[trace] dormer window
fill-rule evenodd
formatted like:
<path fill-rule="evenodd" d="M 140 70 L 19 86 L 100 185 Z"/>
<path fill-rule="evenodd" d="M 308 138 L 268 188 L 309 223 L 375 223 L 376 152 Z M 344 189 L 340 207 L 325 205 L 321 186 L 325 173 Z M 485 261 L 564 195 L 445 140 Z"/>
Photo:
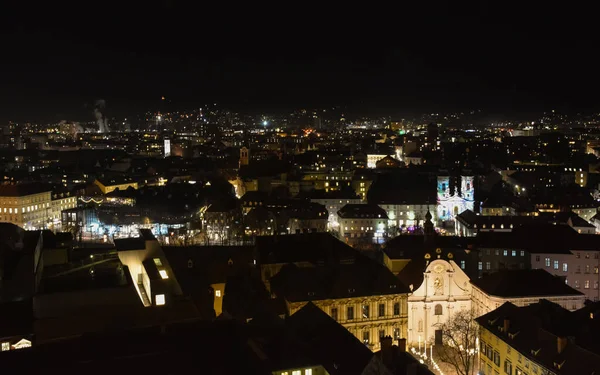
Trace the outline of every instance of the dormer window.
<path fill-rule="evenodd" d="M 189 268 L 193 268 L 194 264 L 192 259 L 189 259 L 187 263 L 187 267 Z"/>
<path fill-rule="evenodd" d="M 398 286 L 395 284 L 391 284 L 390 287 L 390 289 L 394 289 Z"/>
<path fill-rule="evenodd" d="M 348 291 L 350 293 L 354 293 L 355 291 L 355 289 L 353 288 L 349 288 Z"/>

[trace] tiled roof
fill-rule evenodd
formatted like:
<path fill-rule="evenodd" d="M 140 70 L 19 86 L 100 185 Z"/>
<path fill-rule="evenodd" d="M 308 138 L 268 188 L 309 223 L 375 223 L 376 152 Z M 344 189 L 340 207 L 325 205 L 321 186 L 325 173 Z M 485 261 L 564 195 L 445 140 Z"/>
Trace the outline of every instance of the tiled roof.
<path fill-rule="evenodd" d="M 476 319 L 479 324 L 516 350 L 526 358 L 556 373 L 563 375 L 591 375 L 600 373 L 600 356 L 578 344 L 576 315 L 558 305 L 542 299 L 539 303 L 520 308 L 508 302 L 496 309 Z M 566 345 L 559 354 L 559 338 Z M 505 319 L 508 325 L 508 331 L 503 331 Z M 489 340 L 485 336 L 481 336 L 483 341 Z"/>

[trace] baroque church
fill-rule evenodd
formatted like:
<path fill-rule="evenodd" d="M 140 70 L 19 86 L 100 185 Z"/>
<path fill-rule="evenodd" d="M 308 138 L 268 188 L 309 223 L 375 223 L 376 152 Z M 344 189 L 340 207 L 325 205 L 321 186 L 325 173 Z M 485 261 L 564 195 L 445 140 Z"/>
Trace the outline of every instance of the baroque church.
<path fill-rule="evenodd" d="M 474 275 L 476 271 L 476 264 L 462 239 L 454 236 L 436 236 L 431 213 L 427 212 L 424 227 L 424 236 L 400 236 L 388 242 L 384 250 L 386 263 L 404 284 L 412 291 L 408 298 L 408 316 L 407 345 L 417 348 L 423 345 L 440 344 L 442 337 L 440 327 L 455 311 L 471 309 L 471 287 L 469 274 Z"/>
<path fill-rule="evenodd" d="M 439 221 L 453 221 L 457 215 L 467 210 L 474 211 L 474 177 L 470 175 L 466 170 L 460 177 L 460 184 L 449 176 L 439 176 L 437 180 L 437 217 Z"/>

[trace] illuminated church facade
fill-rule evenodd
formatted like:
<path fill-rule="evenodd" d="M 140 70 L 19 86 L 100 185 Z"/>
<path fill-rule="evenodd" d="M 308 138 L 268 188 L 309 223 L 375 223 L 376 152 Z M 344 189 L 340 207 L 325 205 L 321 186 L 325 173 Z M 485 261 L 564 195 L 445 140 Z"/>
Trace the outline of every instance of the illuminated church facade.
<path fill-rule="evenodd" d="M 437 217 L 440 222 L 454 220 L 456 216 L 468 209 L 469 210 L 474 211 L 474 176 L 462 175 L 460 177 L 460 185 L 455 186 L 451 194 L 451 180 L 450 176 L 438 176 L 437 183 Z"/>

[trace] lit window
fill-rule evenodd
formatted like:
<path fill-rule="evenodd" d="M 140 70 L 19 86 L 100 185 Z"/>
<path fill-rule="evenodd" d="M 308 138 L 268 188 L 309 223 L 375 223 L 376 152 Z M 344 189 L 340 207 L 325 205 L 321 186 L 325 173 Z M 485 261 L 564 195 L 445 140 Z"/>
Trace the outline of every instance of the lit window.
<path fill-rule="evenodd" d="M 293 372 L 292 370 L 292 375 L 301 375 L 301 371 L 299 370 L 294 370 Z"/>
<path fill-rule="evenodd" d="M 306 369 L 305 371 L 305 375 L 312 375 L 312 369 Z"/>
<path fill-rule="evenodd" d="M 568 270 L 568 265 L 567 263 L 563 263 L 563 272 L 567 272 Z"/>
<path fill-rule="evenodd" d="M 156 266 L 162 266 L 162 263 L 160 259 L 158 258 L 154 258 L 153 260 Z"/>
<path fill-rule="evenodd" d="M 8 342 L 3 342 L 1 348 L 2 351 L 6 351 L 10 350 L 10 343 Z"/>
<path fill-rule="evenodd" d="M 166 271 L 167 270 L 160 270 L 159 273 L 162 279 L 168 279 L 168 275 Z"/>
<path fill-rule="evenodd" d="M 164 294 L 160 294 L 155 296 L 155 301 L 157 306 L 165 305 L 165 296 Z"/>
<path fill-rule="evenodd" d="M 221 297 L 221 290 L 216 290 L 215 293 L 216 297 Z"/>

